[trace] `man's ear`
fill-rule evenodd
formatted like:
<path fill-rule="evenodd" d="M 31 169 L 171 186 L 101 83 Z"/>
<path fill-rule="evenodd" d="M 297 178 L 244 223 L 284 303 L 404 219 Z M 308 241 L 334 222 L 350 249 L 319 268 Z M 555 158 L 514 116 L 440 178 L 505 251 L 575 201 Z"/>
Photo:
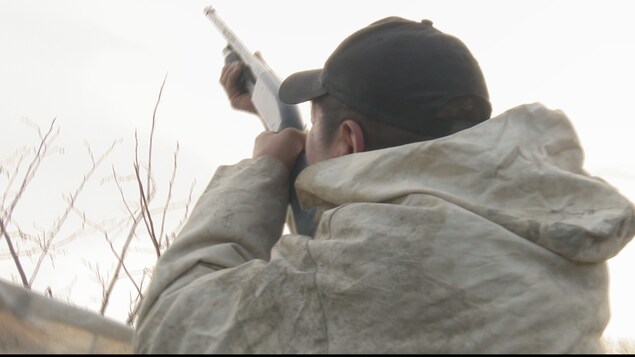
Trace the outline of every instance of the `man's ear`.
<path fill-rule="evenodd" d="M 334 157 L 337 157 L 353 153 L 361 152 L 365 151 L 365 140 L 362 128 L 355 120 L 345 120 L 340 125 L 332 148 Z"/>

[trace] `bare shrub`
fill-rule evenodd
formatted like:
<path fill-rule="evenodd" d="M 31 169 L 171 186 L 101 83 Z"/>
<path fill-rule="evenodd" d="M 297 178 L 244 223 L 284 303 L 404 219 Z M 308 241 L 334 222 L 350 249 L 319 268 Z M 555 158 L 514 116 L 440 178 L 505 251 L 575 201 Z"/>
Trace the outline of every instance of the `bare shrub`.
<path fill-rule="evenodd" d="M 65 259 L 56 249 L 78 240 L 99 237 L 108 247 L 112 263 L 105 266 L 95 263 L 87 256 L 85 261 L 99 289 L 101 298 L 95 312 L 104 315 L 110 303 L 115 289 L 129 289 L 129 312 L 125 322 L 129 325 L 134 325 L 138 307 L 143 298 L 144 285 L 149 281 L 155 262 L 170 244 L 184 223 L 189 213 L 195 181 L 189 186 L 189 195 L 175 203 L 174 190 L 178 168 L 179 145 L 177 141 L 172 160 L 171 175 L 165 181 L 165 199 L 157 202 L 158 182 L 164 180 L 156 178 L 152 167 L 154 134 L 157 123 L 157 111 L 167 78 L 167 74 L 161 86 L 153 112 L 145 162 L 141 158 L 138 132 L 134 133 L 135 145 L 132 163 L 127 169 L 133 172 L 123 175 L 112 165 L 109 175 L 101 180 L 101 184 L 114 185 L 125 210 L 123 218 L 113 213 L 112 219 L 95 219 L 78 205 L 78 200 L 98 169 L 103 166 L 118 143 L 116 139 L 104 152 L 96 155 L 90 145 L 86 144 L 90 165 L 73 191 L 62 195 L 64 207 L 50 226 L 27 228 L 14 218 L 15 209 L 22 203 L 33 179 L 40 172 L 40 165 L 51 152 L 62 151 L 53 145 L 60 131 L 55 118 L 44 133 L 38 126 L 28 123 L 38 132 L 39 141 L 35 146 L 18 149 L 0 162 L 0 183 L 5 183 L 0 202 L 0 231 L 7 248 L 0 247 L 0 260 L 12 260 L 15 271 L 3 271 L 0 275 L 27 289 L 33 289 L 45 260 L 54 265 L 57 259 Z M 63 299 L 71 288 L 47 285 L 42 292 L 46 296 Z M 139 255 L 147 255 L 149 247 L 153 253 L 153 259 L 139 259 Z M 137 193 L 131 194 L 133 185 Z M 170 212 L 174 216 L 168 220 Z"/>

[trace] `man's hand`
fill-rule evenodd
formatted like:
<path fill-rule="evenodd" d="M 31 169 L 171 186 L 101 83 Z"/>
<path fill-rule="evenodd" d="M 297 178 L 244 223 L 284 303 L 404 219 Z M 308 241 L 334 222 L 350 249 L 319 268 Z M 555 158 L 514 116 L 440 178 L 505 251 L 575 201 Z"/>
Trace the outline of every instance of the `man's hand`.
<path fill-rule="evenodd" d="M 257 114 L 256 110 L 252 102 L 250 93 L 239 86 L 239 79 L 244 67 L 244 63 L 237 61 L 225 65 L 222 69 L 221 73 L 220 82 L 226 92 L 231 105 L 235 109 Z"/>
<path fill-rule="evenodd" d="M 245 66 L 241 61 L 236 61 L 226 65 L 222 68 L 220 82 L 226 92 L 231 105 L 235 109 L 244 111 L 258 115 L 258 114 L 251 100 L 251 94 L 241 87 L 240 82 L 240 77 L 243 70 L 245 70 Z M 258 51 L 253 54 L 257 58 L 267 67 L 269 67 L 262 57 L 261 53 Z"/>
<path fill-rule="evenodd" d="M 291 172 L 299 156 L 304 150 L 306 138 L 306 134 L 296 129 L 288 128 L 277 133 L 266 131 L 260 134 L 255 140 L 253 154 L 253 158 L 268 156 L 274 157 L 282 161 Z"/>

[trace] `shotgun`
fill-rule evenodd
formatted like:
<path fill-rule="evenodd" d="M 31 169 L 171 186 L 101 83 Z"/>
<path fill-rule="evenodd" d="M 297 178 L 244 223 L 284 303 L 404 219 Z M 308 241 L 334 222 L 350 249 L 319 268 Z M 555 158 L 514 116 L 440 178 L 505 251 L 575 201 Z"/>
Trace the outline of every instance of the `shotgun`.
<path fill-rule="evenodd" d="M 270 131 L 277 132 L 289 127 L 304 131 L 305 125 L 301 118 L 300 113 L 296 105 L 291 105 L 281 102 L 278 94 L 281 82 L 277 75 L 248 49 L 218 15 L 212 5 L 204 8 L 204 13 L 224 37 L 228 44 L 222 51 L 225 58 L 225 63 L 240 61 L 244 64 L 240 80 L 245 90 L 250 93 L 253 104 L 265 129 Z M 299 202 L 295 188 L 295 180 L 297 176 L 307 165 L 305 155 L 301 154 L 290 175 L 290 212 L 287 216 L 287 223 L 291 231 L 298 234 L 313 236 L 317 223 L 315 208 L 303 209 Z"/>

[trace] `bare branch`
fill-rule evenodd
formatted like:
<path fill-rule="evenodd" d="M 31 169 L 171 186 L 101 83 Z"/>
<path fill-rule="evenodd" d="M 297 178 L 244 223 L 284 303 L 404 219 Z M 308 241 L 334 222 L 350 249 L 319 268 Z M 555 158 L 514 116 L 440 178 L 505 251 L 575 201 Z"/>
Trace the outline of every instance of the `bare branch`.
<path fill-rule="evenodd" d="M 118 262 L 111 280 L 108 286 L 104 292 L 104 298 L 100 310 L 100 314 L 103 315 L 107 306 L 109 301 L 109 297 L 113 290 L 119 275 L 124 263 L 125 257 L 128 251 L 129 246 L 132 240 L 135 235 L 135 231 L 138 224 L 141 219 L 142 213 L 133 218 L 133 224 L 128 234 L 128 236 L 124 244 L 118 257 Z"/>
<path fill-rule="evenodd" d="M 122 188 L 115 170 L 113 165 L 112 170 L 113 174 L 113 178 L 115 182 L 123 202 L 123 203 L 131 217 L 135 216 L 129 206 L 125 198 L 125 196 Z"/>
<path fill-rule="evenodd" d="M 83 211 L 81 211 L 75 207 L 73 207 L 72 210 L 79 218 L 82 222 L 81 227 L 70 233 L 64 238 L 58 239 L 56 241 L 52 246 L 51 250 L 56 249 L 67 244 L 84 235 L 87 235 L 96 231 L 93 227 L 98 226 L 104 227 L 103 226 L 106 222 L 102 222 L 99 224 L 92 222 L 88 219 Z M 112 230 L 119 230 L 123 227 L 125 223 L 125 219 L 112 219 L 107 221 Z M 86 224 L 90 221 L 90 225 L 87 229 Z M 105 228 L 104 228 L 104 230 L 111 231 Z"/>
<path fill-rule="evenodd" d="M 10 253 L 13 259 L 21 279 L 24 287 L 30 289 L 30 286 L 27 279 L 26 275 L 19 259 L 18 255 L 13 246 L 12 241 L 7 231 L 3 221 L 0 218 L 0 228 L 9 248 Z"/>
<path fill-rule="evenodd" d="M 113 176 L 121 195 L 123 201 L 132 219 L 133 223 L 131 228 L 129 231 L 128 236 L 121 250 L 121 254 L 114 254 L 117 258 L 117 265 L 112 279 L 104 292 L 104 298 L 99 312 L 103 315 L 104 313 L 109 301 L 109 297 L 113 290 L 121 269 L 124 268 L 125 257 L 129 249 L 130 244 L 135 235 L 136 228 L 143 215 L 143 211 L 135 214 L 131 211 L 125 199 L 122 188 L 119 183 L 113 167 Z M 136 132 L 135 137 L 136 139 Z"/>
<path fill-rule="evenodd" d="M 95 274 L 97 281 L 100 286 L 102 290 L 102 301 L 106 300 L 106 281 L 107 277 L 105 278 L 103 277 L 99 268 L 99 264 L 95 264 L 95 266 L 94 266 L 89 262 L 86 263 L 90 271 L 91 271 Z"/>
<path fill-rule="evenodd" d="M 162 93 L 167 79 L 167 72 L 160 88 L 160 89 L 153 113 L 152 120 L 151 130 L 149 140 L 148 159 L 147 182 L 147 186 L 148 190 L 146 200 L 150 202 L 150 198 L 153 194 L 151 187 L 151 181 L 152 173 L 151 175 L 152 154 L 154 133 L 156 121 L 156 116 L 159 104 L 161 100 Z"/>
<path fill-rule="evenodd" d="M 44 239 L 45 235 L 42 236 L 44 240 L 41 253 L 39 257 L 33 272 L 29 281 L 29 285 L 32 285 L 38 273 L 44 258 L 49 254 L 52 243 L 66 221 L 69 214 L 75 206 L 75 202 L 82 191 L 85 185 L 89 180 L 97 169 L 112 151 L 114 149 L 116 142 L 113 142 L 109 148 L 96 160 L 89 146 L 88 147 L 88 151 L 92 161 L 92 165 L 86 174 L 84 174 L 83 179 L 73 194 L 67 198 L 67 206 L 62 215 L 55 220 L 55 224 L 48 235 L 48 239 Z"/>
<path fill-rule="evenodd" d="M 157 257 L 160 257 L 161 254 L 159 245 L 157 241 L 151 214 L 149 210 L 148 203 L 144 194 L 144 190 L 143 186 L 139 172 L 139 167 L 135 162 L 134 166 L 137 179 L 139 187 L 141 203 L 142 213 L 143 218 L 151 240 L 155 249 Z"/>
<path fill-rule="evenodd" d="M 59 128 L 51 138 L 51 134 L 53 130 L 56 119 L 54 117 L 46 134 L 42 138 L 41 132 L 38 127 L 38 131 L 41 139 L 38 149 L 37 149 L 33 159 L 29 165 L 26 172 L 21 185 L 8 208 L 4 211 L 2 221 L 3 219 L 6 223 L 10 218 L 14 209 L 29 183 L 35 175 L 50 143 L 54 140 L 59 132 Z"/>
<path fill-rule="evenodd" d="M 144 220 L 145 225 L 156 252 L 157 257 L 160 257 L 160 248 L 157 241 L 151 214 L 148 205 L 149 199 L 146 199 L 146 195 L 145 192 L 140 174 L 139 164 L 138 157 L 138 141 L 137 134 L 135 131 L 135 161 L 133 164 L 136 177 L 138 185 L 140 197 L 140 203 L 142 212 L 142 216 Z M 150 199 L 153 198 L 148 195 Z"/>
<path fill-rule="evenodd" d="M 14 154 L 19 155 L 17 162 L 12 174 L 9 174 L 7 170 L 5 169 L 8 181 L 2 199 L 0 203 L 0 208 L 2 208 L 2 212 L 0 212 L 4 217 L 4 206 L 6 199 L 15 180 L 18 176 L 19 171 L 22 164 L 24 160 L 23 160 L 26 154 L 24 151 L 19 153 L 17 152 Z"/>
<path fill-rule="evenodd" d="M 126 320 L 127 325 L 132 326 L 134 323 L 134 321 L 138 314 L 140 308 L 141 302 L 142 302 L 144 297 L 143 294 L 139 293 L 138 294 L 135 298 L 130 300 L 130 305 L 132 308 L 129 312 L 127 322 Z M 144 270 L 142 274 L 142 275 L 140 284 L 142 288 L 145 281 L 145 278 L 147 275 L 146 271 Z"/>
<path fill-rule="evenodd" d="M 37 172 L 40 164 L 50 143 L 55 139 L 59 130 L 51 137 L 55 124 L 56 118 L 54 118 L 51 123 L 49 129 L 43 137 L 38 127 L 38 132 L 40 136 L 41 140 L 37 150 L 24 175 L 21 185 L 7 209 L 2 206 L 2 214 L 0 217 L 0 229 L 4 238 L 7 243 L 11 255 L 18 271 L 24 287 L 30 288 L 30 284 L 26 277 L 26 274 L 19 258 L 18 253 L 14 248 L 12 240 L 8 233 L 6 225 L 10 222 L 13 211 L 26 189 L 28 185 Z M 3 196 L 3 204 L 6 194 L 6 190 Z M 16 167 L 16 175 L 18 169 Z"/>
<path fill-rule="evenodd" d="M 95 157 L 93 151 L 92 153 L 92 148 L 91 148 L 89 143 L 85 141 L 84 144 L 86 148 L 91 159 L 91 161 L 94 167 L 96 164 Z M 114 141 L 111 147 L 114 147 L 115 144 Z"/>
<path fill-rule="evenodd" d="M 176 147 L 174 154 L 174 161 L 172 175 L 169 181 L 169 185 L 168 192 L 162 215 L 161 225 L 158 243 L 160 247 L 162 242 L 165 223 L 168 208 L 169 208 L 172 195 L 173 187 L 174 182 L 177 169 L 177 160 L 180 147 L 179 146 L 178 141 Z"/>
<path fill-rule="evenodd" d="M 118 263 L 123 269 L 126 274 L 136 289 L 139 295 L 143 294 L 142 293 L 139 287 L 136 283 L 134 279 L 128 270 L 123 259 L 122 258 L 117 252 L 115 248 L 106 231 L 103 231 L 104 237 L 108 243 L 111 249 L 111 250 L 117 259 Z"/>

